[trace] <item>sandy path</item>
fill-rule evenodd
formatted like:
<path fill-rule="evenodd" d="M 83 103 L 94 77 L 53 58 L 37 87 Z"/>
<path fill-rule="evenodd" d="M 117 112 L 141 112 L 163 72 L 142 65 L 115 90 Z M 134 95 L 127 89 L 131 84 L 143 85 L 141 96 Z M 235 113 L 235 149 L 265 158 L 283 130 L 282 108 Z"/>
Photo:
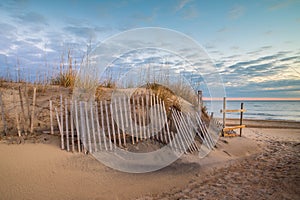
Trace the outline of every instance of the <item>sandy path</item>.
<path fill-rule="evenodd" d="M 300 199 L 300 147 L 300 130 L 266 129 L 262 130 L 256 129 L 248 129 L 247 136 L 256 140 L 258 143 L 263 145 L 263 152 L 255 154 L 239 161 L 228 163 L 224 167 L 212 169 L 210 173 L 198 174 L 190 181 L 188 185 L 180 189 L 175 189 L 159 195 L 143 197 L 139 199 L 271 199 Z"/>

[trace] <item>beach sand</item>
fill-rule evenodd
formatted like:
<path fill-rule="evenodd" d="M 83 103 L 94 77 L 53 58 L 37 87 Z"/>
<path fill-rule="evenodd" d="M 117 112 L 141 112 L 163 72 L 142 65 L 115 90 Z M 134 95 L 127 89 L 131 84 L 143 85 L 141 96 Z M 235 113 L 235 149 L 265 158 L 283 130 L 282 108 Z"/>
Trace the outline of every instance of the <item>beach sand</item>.
<path fill-rule="evenodd" d="M 300 186 L 300 129 L 245 128 L 242 137 L 226 138 L 220 138 L 216 149 L 203 159 L 199 159 L 196 155 L 186 154 L 169 166 L 156 172 L 141 174 L 132 174 L 120 172 L 109 168 L 100 163 L 90 155 L 86 155 L 78 153 L 70 153 L 59 149 L 59 137 L 43 134 L 31 140 L 27 140 L 21 144 L 13 144 L 8 140 L 0 142 L 0 199 L 107 199 L 300 199 Z"/>

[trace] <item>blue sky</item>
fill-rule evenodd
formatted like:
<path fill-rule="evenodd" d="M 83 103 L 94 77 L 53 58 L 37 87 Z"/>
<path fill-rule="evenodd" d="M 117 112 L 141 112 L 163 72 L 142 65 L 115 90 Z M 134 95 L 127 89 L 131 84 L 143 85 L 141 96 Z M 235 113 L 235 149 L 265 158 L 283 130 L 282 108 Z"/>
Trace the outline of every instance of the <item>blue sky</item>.
<path fill-rule="evenodd" d="M 50 74 L 57 71 L 62 55 L 67 56 L 67 50 L 71 48 L 73 59 L 80 63 L 87 50 L 87 45 L 91 44 L 92 46 L 117 33 L 134 28 L 151 27 L 159 27 L 171 29 L 181 32 L 191 37 L 201 45 L 216 64 L 217 68 L 223 80 L 227 96 L 232 97 L 300 97 L 300 1 L 292 0 L 275 1 L 271 0 L 247 1 L 230 1 L 214 0 L 210 1 L 192 0 L 164 0 L 142 1 L 138 0 L 110 1 L 91 1 L 70 0 L 62 1 L 54 0 L 50 1 L 18 0 L 1 0 L 0 5 L 0 65 L 1 75 L 14 77 L 18 68 L 25 77 L 36 77 L 36 75 Z"/>

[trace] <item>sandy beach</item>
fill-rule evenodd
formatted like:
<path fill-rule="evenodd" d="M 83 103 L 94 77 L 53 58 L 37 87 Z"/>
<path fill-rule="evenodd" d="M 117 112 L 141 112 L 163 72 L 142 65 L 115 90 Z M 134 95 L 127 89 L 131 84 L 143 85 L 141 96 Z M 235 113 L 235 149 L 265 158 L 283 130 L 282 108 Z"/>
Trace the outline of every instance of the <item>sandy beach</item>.
<path fill-rule="evenodd" d="M 0 199 L 137 199 L 299 199 L 300 195 L 299 187 L 300 183 L 300 129 L 277 129 L 269 128 L 244 128 L 242 137 L 226 138 L 220 138 L 215 150 L 202 160 L 195 155 L 187 154 L 169 166 L 156 172 L 141 174 L 132 174 L 119 172 L 109 168 L 99 162 L 91 156 L 78 153 L 70 153 L 59 149 L 59 137 L 45 134 L 26 140 L 21 144 L 14 144 L 14 139 L 0 141 L 0 156 L 1 160 L 0 167 Z"/>

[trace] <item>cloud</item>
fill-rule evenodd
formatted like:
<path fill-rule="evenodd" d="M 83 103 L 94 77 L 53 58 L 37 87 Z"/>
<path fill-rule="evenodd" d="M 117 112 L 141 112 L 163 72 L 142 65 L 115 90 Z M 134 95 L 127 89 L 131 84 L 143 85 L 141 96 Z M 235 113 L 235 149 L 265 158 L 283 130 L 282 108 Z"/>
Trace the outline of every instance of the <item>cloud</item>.
<path fill-rule="evenodd" d="M 294 0 L 287 0 L 283 1 L 277 2 L 268 7 L 269 10 L 273 11 L 282 9 L 288 7 L 294 3 L 298 2 Z"/>
<path fill-rule="evenodd" d="M 178 3 L 175 8 L 175 12 L 177 12 L 184 8 L 187 4 L 191 2 L 193 0 L 179 0 Z"/>
<path fill-rule="evenodd" d="M 237 19 L 241 17 L 243 14 L 244 16 L 245 11 L 245 7 L 240 5 L 236 5 L 238 6 L 235 6 L 229 11 L 228 16 L 230 19 Z"/>
<path fill-rule="evenodd" d="M 36 12 L 30 11 L 32 12 L 30 12 L 23 14 L 15 16 L 12 17 L 16 17 L 19 23 L 24 24 L 24 23 L 26 24 L 43 25 L 48 25 L 47 19 L 41 14 Z"/>
<path fill-rule="evenodd" d="M 111 30 L 111 28 L 109 27 L 99 27 L 95 26 L 91 27 L 87 26 L 67 26 L 62 29 L 68 32 L 72 34 L 77 37 L 79 37 L 86 40 L 93 39 L 97 39 L 98 34 L 101 33 L 106 32 Z"/>
<path fill-rule="evenodd" d="M 229 31 L 228 30 L 228 28 L 227 27 L 223 27 L 218 30 L 216 31 L 220 33 L 221 33 Z"/>
<path fill-rule="evenodd" d="M 18 29 L 14 26 L 10 24 L 6 23 L 0 23 L 0 27 L 1 27 L 0 31 L 0 35 L 8 35 L 15 34 L 17 30 Z"/>
<path fill-rule="evenodd" d="M 294 69 L 294 67 L 299 65 L 294 63 L 299 61 L 300 56 L 294 52 L 288 51 L 280 51 L 269 55 L 259 56 L 257 55 L 263 55 L 263 49 L 271 49 L 271 46 L 265 46 L 254 52 L 258 52 L 255 57 L 251 54 L 252 59 L 240 61 L 241 57 L 232 57 L 232 60 L 228 57 L 224 58 L 218 62 L 218 68 L 220 68 L 219 72 L 222 76 L 227 93 L 228 96 L 237 97 L 235 96 L 256 97 L 271 97 L 269 96 L 294 97 L 300 94 L 300 73 L 297 73 Z M 232 64 L 228 64 L 228 59 Z"/>
<path fill-rule="evenodd" d="M 273 31 L 271 30 L 269 30 L 263 33 L 266 35 L 272 35 L 273 33 Z"/>

